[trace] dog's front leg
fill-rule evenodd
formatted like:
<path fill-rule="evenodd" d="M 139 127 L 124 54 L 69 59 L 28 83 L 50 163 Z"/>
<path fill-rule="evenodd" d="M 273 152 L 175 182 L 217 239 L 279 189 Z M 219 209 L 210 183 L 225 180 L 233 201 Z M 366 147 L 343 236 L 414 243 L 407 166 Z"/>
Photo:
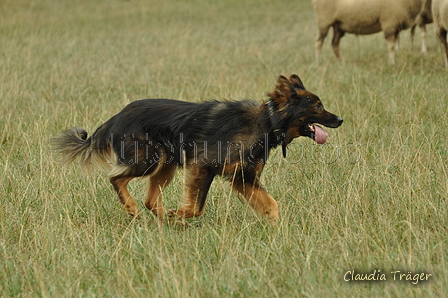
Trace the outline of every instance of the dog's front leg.
<path fill-rule="evenodd" d="M 278 204 L 262 187 L 256 179 L 253 184 L 245 182 L 239 181 L 233 181 L 232 185 L 233 189 L 237 191 L 248 203 L 251 207 L 271 222 L 274 226 L 279 219 L 279 209 Z"/>
<path fill-rule="evenodd" d="M 200 216 L 203 213 L 207 195 L 211 184 L 214 178 L 215 174 L 207 168 L 194 165 L 187 169 L 185 185 L 185 190 L 179 210 L 172 210 L 168 212 L 168 216 L 172 219 L 182 219 Z"/>

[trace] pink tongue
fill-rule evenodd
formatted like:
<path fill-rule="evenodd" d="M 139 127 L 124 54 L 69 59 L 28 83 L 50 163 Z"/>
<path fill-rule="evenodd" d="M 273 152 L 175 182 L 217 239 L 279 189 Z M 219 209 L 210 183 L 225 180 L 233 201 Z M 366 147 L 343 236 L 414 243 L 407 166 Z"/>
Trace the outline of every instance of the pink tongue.
<path fill-rule="evenodd" d="M 315 139 L 314 137 L 315 142 L 319 144 L 323 144 L 325 143 L 328 136 L 328 133 L 323 129 L 319 126 L 314 124 L 312 124 L 314 128 Z"/>

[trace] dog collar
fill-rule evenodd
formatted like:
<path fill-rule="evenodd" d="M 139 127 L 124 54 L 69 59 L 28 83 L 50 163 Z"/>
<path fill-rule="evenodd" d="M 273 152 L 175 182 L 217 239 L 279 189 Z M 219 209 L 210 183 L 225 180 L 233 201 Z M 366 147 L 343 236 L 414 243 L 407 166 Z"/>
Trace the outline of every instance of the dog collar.
<path fill-rule="evenodd" d="M 274 110 L 274 105 L 271 99 L 267 104 L 268 109 L 269 117 L 274 128 L 275 128 L 273 131 L 274 135 L 278 136 L 281 132 L 280 129 L 276 128 L 278 120 L 274 118 L 275 111 Z"/>
<path fill-rule="evenodd" d="M 282 146 L 282 153 L 284 158 L 286 158 L 286 144 L 284 143 L 285 133 L 283 133 L 281 129 L 277 128 L 275 128 L 272 132 L 276 140 L 276 144 L 278 142 L 283 145 Z M 268 109 L 269 117 L 273 126 L 275 127 L 277 123 L 277 122 L 274 118 L 274 113 L 275 113 L 274 109 L 274 105 L 272 100 L 270 100 L 267 104 Z"/>

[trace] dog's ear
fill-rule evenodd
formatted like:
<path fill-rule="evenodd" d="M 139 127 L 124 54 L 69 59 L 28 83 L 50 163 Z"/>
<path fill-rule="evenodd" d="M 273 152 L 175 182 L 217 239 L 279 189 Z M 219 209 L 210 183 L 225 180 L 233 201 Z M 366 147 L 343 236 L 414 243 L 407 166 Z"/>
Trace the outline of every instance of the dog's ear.
<path fill-rule="evenodd" d="M 290 76 L 290 81 L 294 87 L 295 88 L 299 90 L 306 90 L 303 83 L 299 77 L 295 74 L 294 74 Z"/>
<path fill-rule="evenodd" d="M 274 91 L 268 93 L 268 95 L 271 99 L 273 101 L 278 105 L 280 106 L 286 104 L 290 99 L 293 92 L 295 92 L 293 84 L 285 77 L 281 75 L 278 79 Z"/>

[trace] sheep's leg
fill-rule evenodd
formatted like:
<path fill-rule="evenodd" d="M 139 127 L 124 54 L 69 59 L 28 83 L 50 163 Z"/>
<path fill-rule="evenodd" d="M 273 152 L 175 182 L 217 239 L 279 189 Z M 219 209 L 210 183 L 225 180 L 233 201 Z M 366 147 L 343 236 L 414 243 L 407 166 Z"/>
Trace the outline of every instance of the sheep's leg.
<path fill-rule="evenodd" d="M 427 53 L 427 42 L 426 44 L 427 36 L 427 29 L 425 24 L 421 25 L 420 27 L 422 31 L 421 34 L 422 41 L 422 45 L 421 49 L 422 53 Z"/>
<path fill-rule="evenodd" d="M 411 29 L 410 31 L 411 43 L 411 47 L 413 50 L 414 45 L 415 33 L 415 31 L 417 24 L 414 24 Z"/>
<path fill-rule="evenodd" d="M 396 43 L 398 36 L 398 32 L 395 33 L 386 35 L 386 37 L 385 37 L 388 44 L 388 49 L 389 63 L 390 65 L 394 65 L 395 63 L 395 49 Z"/>
<path fill-rule="evenodd" d="M 445 41 L 444 45 L 445 49 L 445 58 L 446 68 L 448 71 L 448 34 L 445 34 Z"/>
<path fill-rule="evenodd" d="M 323 42 L 328 33 L 329 26 L 325 28 L 319 28 L 319 31 L 318 36 L 315 43 L 316 51 L 316 61 L 318 62 L 320 61 L 320 57 L 321 55 Z"/>
<path fill-rule="evenodd" d="M 436 34 L 443 46 L 445 54 L 445 63 L 447 70 L 448 68 L 448 31 L 442 28 L 438 28 Z"/>
<path fill-rule="evenodd" d="M 340 53 L 339 50 L 339 44 L 340 40 L 343 36 L 345 33 L 344 31 L 340 29 L 337 23 L 333 25 L 333 27 L 334 33 L 332 41 L 332 45 L 335 56 L 339 59 L 341 59 Z"/>

